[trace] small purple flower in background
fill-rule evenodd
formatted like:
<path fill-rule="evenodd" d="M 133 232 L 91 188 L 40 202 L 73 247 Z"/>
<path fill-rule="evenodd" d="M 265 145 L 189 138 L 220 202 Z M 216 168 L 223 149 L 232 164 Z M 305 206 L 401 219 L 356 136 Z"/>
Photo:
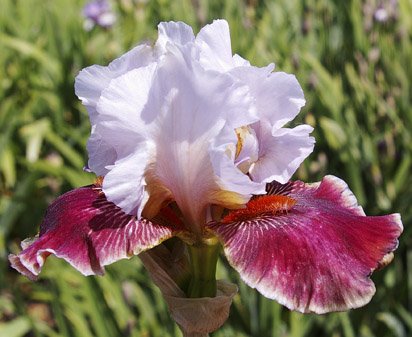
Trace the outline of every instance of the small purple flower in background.
<path fill-rule="evenodd" d="M 399 13 L 400 9 L 398 0 L 381 0 L 377 1 L 373 0 L 365 0 L 362 5 L 364 29 L 369 33 L 373 29 L 374 25 L 385 25 L 393 23 L 397 21 L 399 17 Z"/>
<path fill-rule="evenodd" d="M 374 18 L 377 22 L 384 23 L 390 20 L 396 21 L 399 15 L 399 5 L 398 0 L 389 0 L 387 1 L 380 1 L 374 13 Z"/>
<path fill-rule="evenodd" d="M 228 23 L 222 19 L 205 26 L 195 37 L 190 26 L 180 22 L 160 23 L 158 39 L 154 46 L 145 44 L 136 47 L 106 67 L 92 66 L 82 70 L 76 79 L 75 91 L 89 112 L 92 128 L 88 146 L 89 158 L 88 167 L 100 177 L 95 184 L 70 191 L 58 198 L 47 210 L 38 238 L 23 245 L 24 250 L 17 255 L 10 255 L 11 266 L 32 279 L 36 279 L 47 257 L 52 254 L 64 259 L 85 275 L 103 274 L 105 265 L 152 249 L 171 237 L 178 237 L 187 249 L 192 267 L 189 274 L 190 282 L 183 295 L 194 298 L 216 296 L 215 268 L 220 244 L 231 266 L 238 271 L 245 282 L 268 298 L 275 299 L 292 310 L 320 313 L 356 308 L 369 302 L 376 289 L 369 276 L 376 269 L 389 263 L 402 231 L 402 224 L 399 214 L 372 217 L 366 215 L 345 182 L 335 176 L 326 176 L 321 182 L 310 184 L 289 180 L 304 159 L 313 151 L 314 139 L 309 135 L 313 128 L 304 124 L 290 129 L 284 126 L 296 117 L 305 102 L 302 90 L 295 76 L 274 70 L 274 64 L 259 69 L 232 52 Z"/>
<path fill-rule="evenodd" d="M 389 18 L 389 14 L 385 7 L 380 7 L 378 8 L 377 8 L 374 14 L 374 17 L 376 21 L 381 22 L 386 22 Z"/>
<path fill-rule="evenodd" d="M 84 6 L 83 11 L 83 15 L 86 19 L 84 24 L 85 30 L 90 30 L 96 25 L 100 26 L 104 28 L 109 28 L 116 22 L 116 17 L 112 10 L 110 3 L 106 0 L 96 0 L 89 2 Z"/>

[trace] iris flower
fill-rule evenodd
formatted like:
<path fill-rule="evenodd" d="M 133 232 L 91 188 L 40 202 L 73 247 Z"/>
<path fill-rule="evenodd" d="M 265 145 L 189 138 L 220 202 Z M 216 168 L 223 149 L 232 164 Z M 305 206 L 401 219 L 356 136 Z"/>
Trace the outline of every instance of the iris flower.
<path fill-rule="evenodd" d="M 76 93 L 88 110 L 91 124 L 91 135 L 87 146 L 89 155 L 88 168 L 99 177 L 95 184 L 72 190 L 61 196 L 49 206 L 37 238 L 23 244 L 24 250 L 17 255 L 9 255 L 12 266 L 31 279 L 37 278 L 47 257 L 51 254 L 64 259 L 85 275 L 104 274 L 104 266 L 148 250 L 173 237 L 179 238 L 187 246 L 192 264 L 189 284 L 184 288 L 188 297 L 215 296 L 214 276 L 217 254 L 221 245 L 229 262 L 247 284 L 270 298 L 296 311 L 322 313 L 359 307 L 369 302 L 375 291 L 370 273 L 388 262 L 403 228 L 399 214 L 380 216 L 367 216 L 344 181 L 334 176 L 327 176 L 319 183 L 308 184 L 289 180 L 303 160 L 313 151 L 314 139 L 309 135 L 312 130 L 310 126 L 285 127 L 299 112 L 305 101 L 301 87 L 293 75 L 275 71 L 273 64 L 259 69 L 238 55 L 232 54 L 228 23 L 222 19 L 205 26 L 195 37 L 190 26 L 180 22 L 160 23 L 157 43 L 139 45 L 105 67 L 96 65 L 83 69 L 76 79 Z"/>

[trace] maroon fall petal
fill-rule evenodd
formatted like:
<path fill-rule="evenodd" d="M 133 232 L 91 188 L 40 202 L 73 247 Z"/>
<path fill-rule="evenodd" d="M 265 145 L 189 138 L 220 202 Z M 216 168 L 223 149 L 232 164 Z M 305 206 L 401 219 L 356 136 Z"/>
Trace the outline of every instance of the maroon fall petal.
<path fill-rule="evenodd" d="M 12 267 L 31 279 L 35 280 L 40 272 L 46 258 L 51 254 L 64 259 L 85 275 L 104 274 L 104 266 L 121 259 L 130 257 L 155 246 L 174 235 L 177 229 L 161 224 L 157 224 L 144 219 L 138 220 L 133 216 L 127 214 L 114 204 L 108 201 L 98 185 L 92 185 L 73 190 L 61 196 L 50 205 L 47 211 L 43 222 L 40 227 L 40 232 L 37 238 L 22 243 L 23 251 L 16 255 L 11 254 L 9 257 Z"/>
<path fill-rule="evenodd" d="M 325 313 L 359 307 L 368 303 L 375 292 L 375 287 L 370 278 L 371 273 L 385 261 L 387 254 L 397 248 L 399 236 L 403 228 L 399 213 L 383 216 L 366 216 L 344 181 L 332 176 L 326 176 L 321 183 L 308 184 L 298 181 L 283 185 L 276 183 L 268 184 L 267 189 L 268 195 L 259 197 L 249 202 L 246 209 L 233 211 L 220 222 L 209 223 L 208 227 L 218 236 L 224 245 L 224 251 L 230 263 L 240 274 L 244 281 L 267 297 L 276 300 L 291 309 L 303 312 Z"/>

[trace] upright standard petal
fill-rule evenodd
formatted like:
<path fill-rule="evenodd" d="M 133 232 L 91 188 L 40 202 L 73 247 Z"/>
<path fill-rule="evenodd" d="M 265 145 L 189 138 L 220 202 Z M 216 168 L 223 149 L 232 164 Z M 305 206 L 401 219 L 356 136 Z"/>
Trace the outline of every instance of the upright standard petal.
<path fill-rule="evenodd" d="M 230 139 L 236 142 L 235 128 L 254 122 L 256 119 L 251 108 L 251 99 L 248 95 L 246 88 L 235 82 L 227 75 L 205 70 L 194 60 L 188 59 L 182 50 L 177 48 L 171 51 L 159 69 L 143 114 L 150 115 L 151 111 L 159 111 L 159 115 L 148 128 L 152 140 L 156 147 L 155 155 L 150 168 L 150 175 L 168 189 L 181 210 L 188 224 L 195 232 L 199 232 L 205 220 L 205 212 L 207 204 L 241 204 L 245 202 L 244 190 L 249 186 L 246 201 L 256 189 L 248 177 L 242 176 L 242 181 L 251 183 L 242 187 L 242 191 L 230 190 L 229 186 L 237 185 L 231 182 L 226 185 L 221 182 L 219 175 L 212 162 L 220 155 L 223 161 L 225 154 L 217 150 Z M 232 164 L 232 172 L 236 175 L 238 169 Z"/>
<path fill-rule="evenodd" d="M 233 76 L 249 87 L 251 95 L 255 98 L 256 111 L 259 121 L 251 126 L 254 131 L 258 148 L 255 160 L 249 163 L 249 174 L 255 183 L 265 183 L 275 180 L 281 183 L 286 183 L 291 177 L 303 161 L 313 150 L 315 141 L 313 137 L 308 136 L 313 129 L 307 125 L 301 125 L 293 129 L 281 128 L 288 122 L 294 119 L 305 103 L 303 92 L 295 76 L 281 72 L 272 72 L 272 67 L 260 68 L 250 67 L 237 67 L 229 71 Z M 238 156 L 243 157 L 242 150 Z M 253 138 L 250 134 L 248 138 Z"/>
<path fill-rule="evenodd" d="M 166 51 L 166 47 L 167 43 L 182 45 L 184 45 L 194 41 L 195 38 L 193 32 L 192 28 L 188 25 L 182 22 L 163 22 L 158 25 L 158 38 L 156 42 L 156 46 L 162 54 Z"/>
<path fill-rule="evenodd" d="M 223 20 L 216 20 L 211 24 L 207 25 L 201 29 L 196 38 L 196 43 L 199 47 L 201 51 L 200 56 L 200 60 L 203 66 L 207 69 L 211 69 L 225 72 L 233 68 L 234 64 L 232 53 L 229 27 L 227 21 Z"/>
<path fill-rule="evenodd" d="M 282 185 L 278 183 L 267 184 L 267 195 L 256 197 L 247 204 L 246 208 L 231 212 L 219 223 L 209 223 L 208 228 L 217 235 L 224 245 L 224 250 L 231 265 L 238 271 L 245 282 L 269 298 L 275 299 L 288 308 L 302 312 L 326 313 L 332 311 L 340 311 L 362 306 L 369 302 L 376 289 L 369 276 L 391 252 L 397 248 L 399 236 L 403 228 L 399 214 L 372 217 L 364 215 L 362 208 L 357 205 L 356 199 L 342 180 L 332 176 L 326 176 L 321 183 L 307 185 L 298 181 Z"/>
<path fill-rule="evenodd" d="M 263 68 L 254 67 L 237 55 L 232 56 L 229 30 L 227 22 L 223 20 L 218 20 L 203 28 L 195 39 L 195 43 L 199 50 L 200 62 L 205 69 L 212 69 L 219 72 L 230 74 L 235 80 L 248 87 L 249 93 L 253 98 L 256 116 L 260 120 L 253 127 L 256 131 L 255 143 L 252 136 L 242 140 L 249 141 L 248 145 L 258 144 L 256 153 L 250 152 L 253 148 L 247 147 L 236 156 L 244 162 L 238 166 L 244 173 L 249 173 L 255 183 L 260 184 L 275 180 L 282 183 L 286 183 L 302 162 L 313 150 L 314 139 L 309 137 L 310 127 L 304 126 L 290 130 L 282 128 L 286 123 L 294 119 L 305 103 L 304 94 L 295 76 L 281 72 L 273 72 L 274 68 L 273 63 Z M 250 160 L 254 157 L 258 157 L 254 160 Z M 246 161 L 242 160 L 249 157 Z"/>
<path fill-rule="evenodd" d="M 92 185 L 70 191 L 60 197 L 53 202 L 48 209 L 43 222 L 40 227 L 40 235 L 31 242 L 17 255 L 9 255 L 11 266 L 34 281 L 40 272 L 47 257 L 51 254 L 64 259 L 84 275 L 104 274 L 104 266 L 121 259 L 130 257 L 155 246 L 174 235 L 180 229 L 162 224 L 156 224 L 144 219 L 139 220 L 123 212 L 119 207 L 108 201 L 98 185 Z"/>

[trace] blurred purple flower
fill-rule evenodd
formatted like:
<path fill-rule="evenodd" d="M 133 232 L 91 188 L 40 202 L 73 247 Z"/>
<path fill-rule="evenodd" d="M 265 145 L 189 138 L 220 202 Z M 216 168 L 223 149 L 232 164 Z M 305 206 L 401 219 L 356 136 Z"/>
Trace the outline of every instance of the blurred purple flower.
<path fill-rule="evenodd" d="M 374 16 L 375 20 L 381 22 L 386 22 L 389 18 L 389 14 L 387 10 L 385 8 L 381 7 L 375 11 Z"/>
<path fill-rule="evenodd" d="M 109 28 L 113 25 L 116 20 L 116 17 L 112 10 L 110 3 L 106 0 L 95 0 L 90 2 L 89 2 L 84 6 L 83 11 L 83 15 L 86 19 L 84 24 L 85 30 L 90 30 L 96 25 L 100 26 L 104 28 Z"/>

